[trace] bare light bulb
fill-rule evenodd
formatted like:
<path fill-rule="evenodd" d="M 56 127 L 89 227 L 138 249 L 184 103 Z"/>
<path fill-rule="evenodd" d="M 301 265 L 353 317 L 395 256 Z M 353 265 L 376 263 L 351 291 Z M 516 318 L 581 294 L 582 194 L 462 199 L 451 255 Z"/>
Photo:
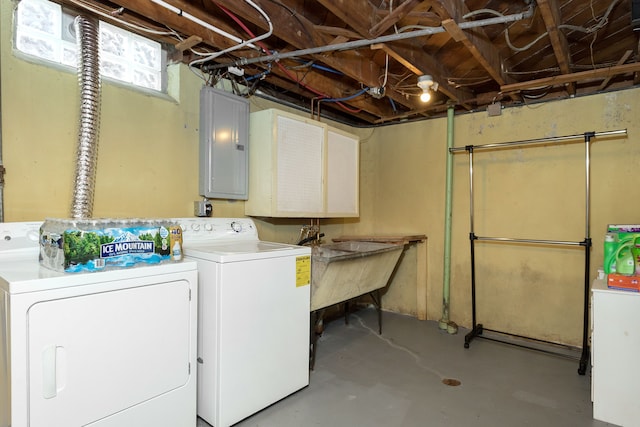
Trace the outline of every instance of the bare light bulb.
<path fill-rule="evenodd" d="M 430 93 L 429 88 L 434 85 L 433 81 L 432 76 L 428 75 L 422 75 L 418 77 L 417 86 L 422 89 L 422 93 L 420 96 L 420 100 L 424 103 L 428 102 L 432 98 Z"/>

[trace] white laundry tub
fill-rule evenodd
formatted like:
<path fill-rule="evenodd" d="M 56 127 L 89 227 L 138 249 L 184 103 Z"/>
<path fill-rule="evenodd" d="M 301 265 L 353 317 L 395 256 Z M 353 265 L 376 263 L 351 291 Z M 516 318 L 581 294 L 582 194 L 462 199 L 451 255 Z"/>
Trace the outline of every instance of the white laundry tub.
<path fill-rule="evenodd" d="M 316 246 L 312 249 L 311 292 L 311 312 L 349 300 L 385 287 L 401 255 L 404 245 L 361 241 L 348 241 L 332 244 Z"/>

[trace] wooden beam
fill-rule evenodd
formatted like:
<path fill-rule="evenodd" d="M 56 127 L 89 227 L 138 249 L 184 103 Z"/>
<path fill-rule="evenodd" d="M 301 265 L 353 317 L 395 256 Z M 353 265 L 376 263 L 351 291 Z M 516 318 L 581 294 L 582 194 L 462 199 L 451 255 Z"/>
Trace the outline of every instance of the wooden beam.
<path fill-rule="evenodd" d="M 470 12 L 463 0 L 430 0 L 435 10 L 440 14 L 443 19 L 443 26 L 454 40 L 461 42 L 479 64 L 486 70 L 490 77 L 500 85 L 507 83 L 515 82 L 515 80 L 507 74 L 508 68 L 508 64 L 504 61 L 495 45 L 491 43 L 488 36 L 482 27 L 478 27 L 471 31 L 464 31 L 458 26 L 457 22 L 462 21 L 464 15 Z M 516 94 L 512 94 L 511 97 L 514 101 L 519 101 L 520 97 Z"/>
<path fill-rule="evenodd" d="M 562 23 L 560 8 L 556 0 L 538 0 L 537 3 L 546 27 L 548 36 L 561 72 L 568 75 L 571 71 L 570 66 L 571 60 L 568 42 L 564 34 L 558 30 L 558 26 Z M 567 90 L 570 95 L 575 95 L 576 91 L 575 84 L 569 83 Z"/>
<path fill-rule="evenodd" d="M 110 2 L 158 23 L 163 24 L 185 35 L 194 35 L 201 38 L 203 42 L 215 48 L 222 49 L 230 47 L 237 43 L 219 34 L 191 21 L 186 18 L 153 3 L 147 0 L 113 0 Z M 225 23 L 212 16 L 205 14 L 201 11 L 193 6 L 180 4 L 180 7 L 184 6 L 184 10 L 193 15 L 198 16 L 205 21 L 216 27 L 225 31 L 230 34 L 237 35 L 237 33 Z"/>
<path fill-rule="evenodd" d="M 420 0 L 407 0 L 396 8 L 388 15 L 370 28 L 369 33 L 374 38 L 379 36 L 383 34 L 386 30 L 390 28 L 394 25 L 401 19 L 411 12 L 412 9 L 422 1 Z"/>
<path fill-rule="evenodd" d="M 385 48 L 393 52 L 393 57 L 401 62 L 405 66 L 409 65 L 409 69 L 417 75 L 428 74 L 439 80 L 440 92 L 444 94 L 448 97 L 456 101 L 462 101 L 471 96 L 468 92 L 459 89 L 449 85 L 441 76 L 445 76 L 450 74 L 439 62 L 429 55 L 425 54 L 418 39 L 405 39 L 402 43 L 390 44 L 387 43 Z M 357 13 L 364 14 L 368 13 L 375 14 L 375 10 L 368 0 L 349 0 L 348 2 L 336 0 L 318 0 L 321 4 L 345 22 L 349 22 L 352 16 Z M 362 37 L 369 38 L 369 27 L 361 22 L 354 22 L 352 26 Z"/>
<path fill-rule="evenodd" d="M 623 65 L 631 55 L 634 52 L 631 50 L 627 50 L 623 56 L 618 62 L 617 65 Z M 597 91 L 601 91 L 607 87 L 612 77 L 608 77 L 603 80 L 603 81 L 599 87 L 598 87 Z"/>
<path fill-rule="evenodd" d="M 633 73 L 640 71 L 640 63 L 631 63 L 622 65 L 596 69 L 587 71 L 561 75 L 501 86 L 501 92 L 504 94 L 523 90 L 536 88 L 542 86 L 554 86 L 563 85 L 568 83 L 607 78 L 620 74 Z"/>
<path fill-rule="evenodd" d="M 198 36 L 193 35 L 184 40 L 183 40 L 173 46 L 179 51 L 182 52 L 189 49 L 198 44 L 202 42 L 202 38 Z"/>
<path fill-rule="evenodd" d="M 477 37 L 471 32 L 463 31 L 453 19 L 447 19 L 442 22 L 443 26 L 456 42 L 461 42 L 472 55 L 497 83 L 501 85 L 506 83 L 506 77 L 502 74 L 501 65 L 502 63 L 498 52 L 488 40 Z"/>
<path fill-rule="evenodd" d="M 393 58 L 414 74 L 422 76 L 423 72 L 413 64 L 400 55 L 387 45 L 383 43 L 378 43 L 370 46 L 371 50 L 382 50 L 391 57 Z"/>
<path fill-rule="evenodd" d="M 444 1 L 441 0 L 433 2 L 439 4 L 439 10 L 449 16 L 442 16 L 443 20 L 443 26 L 455 41 L 461 42 L 476 60 L 499 85 L 501 85 L 515 81 L 505 73 L 507 65 L 501 56 L 494 44 L 492 44 L 488 36 L 482 27 L 475 27 L 473 31 L 463 30 L 458 26 L 457 22 L 461 22 L 464 15 L 470 12 L 463 0 L 450 0 Z"/>
<path fill-rule="evenodd" d="M 333 13 L 357 32 L 362 37 L 369 38 L 369 31 L 377 22 L 378 18 L 375 12 L 376 8 L 368 0 L 350 0 L 346 1 L 338 0 L 318 0 L 319 3 Z"/>
<path fill-rule="evenodd" d="M 317 25 L 314 25 L 314 30 L 328 35 L 335 36 L 342 36 L 348 39 L 362 39 L 363 37 L 359 34 L 351 30 L 345 28 L 339 27 L 333 27 Z"/>
<path fill-rule="evenodd" d="M 407 53 L 404 55 L 399 53 L 395 48 L 385 44 L 373 44 L 370 49 L 383 49 L 389 56 L 393 58 L 413 73 L 419 76 L 425 74 L 430 74 L 429 72 L 426 72 L 416 66 L 414 61 L 406 57 Z M 469 110 L 473 107 L 464 101 L 465 97 L 460 99 L 455 92 L 451 91 L 448 83 L 442 84 L 441 74 L 431 74 L 434 82 L 437 82 L 439 87 L 438 91 L 444 94 L 451 99 L 458 101 L 460 105 Z"/>
<path fill-rule="evenodd" d="M 314 24 L 303 16 L 298 14 L 294 19 L 287 10 L 276 3 L 270 2 L 261 2 L 260 6 L 271 19 L 274 29 L 274 35 L 289 44 L 296 49 L 330 45 L 335 39 L 331 36 L 314 30 Z M 379 86 L 380 67 L 356 51 L 336 51 L 330 55 L 324 54 L 312 55 L 318 61 L 369 87 Z M 255 9 L 243 1 L 231 0 L 217 0 L 217 2 L 241 18 L 266 30 L 267 24 L 262 16 L 256 13 Z M 336 86 L 335 80 L 318 73 L 309 73 L 305 78 L 310 78 L 314 74 L 317 89 L 321 91 L 329 90 L 328 94 L 335 98 L 344 96 L 344 92 L 340 95 L 335 95 Z M 392 112 L 391 107 L 388 102 L 369 102 L 360 107 L 376 115 L 382 110 Z M 399 94 L 395 94 L 397 100 L 407 102 Z M 347 102 L 351 105 L 356 100 Z"/>
<path fill-rule="evenodd" d="M 437 27 L 441 25 L 441 18 L 435 13 L 428 11 L 420 11 L 412 10 L 405 15 L 405 18 L 408 18 L 421 21 L 421 25 L 428 26 Z M 390 14 L 389 10 L 383 9 L 377 9 L 375 13 L 380 17 L 384 18 Z"/>

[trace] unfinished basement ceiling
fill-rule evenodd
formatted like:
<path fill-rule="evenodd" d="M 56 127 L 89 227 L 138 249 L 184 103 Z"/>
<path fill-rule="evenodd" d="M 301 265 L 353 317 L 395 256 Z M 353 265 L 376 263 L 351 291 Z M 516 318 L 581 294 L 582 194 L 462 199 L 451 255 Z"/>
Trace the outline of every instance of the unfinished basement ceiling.
<path fill-rule="evenodd" d="M 381 124 L 443 116 L 449 104 L 454 105 L 457 112 L 488 110 L 494 114 L 506 107 L 627 88 L 639 83 L 638 34 L 634 29 L 634 16 L 640 14 L 640 2 L 627 0 L 541 0 L 535 1 L 453 0 L 189 0 L 57 0 L 75 10 L 91 16 L 91 9 L 99 10 L 118 20 L 99 17 L 121 27 L 124 21 L 166 32 L 169 27 L 176 35 L 139 33 L 172 46 L 171 60 L 187 63 L 211 85 L 223 77 L 237 83 L 237 91 L 245 96 L 260 94 L 272 97 L 356 126 Z M 421 102 L 418 77 L 430 74 L 437 89 L 428 103 Z M 239 43 L 255 38 L 261 39 L 238 48 Z M 635 26 L 640 31 L 640 18 Z"/>

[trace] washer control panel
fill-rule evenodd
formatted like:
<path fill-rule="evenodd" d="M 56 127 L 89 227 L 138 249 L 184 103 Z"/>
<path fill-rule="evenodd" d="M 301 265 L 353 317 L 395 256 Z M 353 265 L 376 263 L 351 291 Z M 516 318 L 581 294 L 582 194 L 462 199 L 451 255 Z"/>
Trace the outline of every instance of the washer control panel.
<path fill-rule="evenodd" d="M 179 224 L 183 231 L 183 242 L 187 243 L 197 241 L 226 240 L 232 239 L 257 240 L 258 236 L 257 230 L 252 219 L 248 218 L 222 218 L 200 217 L 191 217 L 189 218 L 172 218 L 172 220 Z"/>
<path fill-rule="evenodd" d="M 21 250 L 27 248 L 39 248 L 39 229 L 43 222 L 7 222 L 5 223 L 0 223 L 0 252 L 8 252 L 16 250 Z"/>

